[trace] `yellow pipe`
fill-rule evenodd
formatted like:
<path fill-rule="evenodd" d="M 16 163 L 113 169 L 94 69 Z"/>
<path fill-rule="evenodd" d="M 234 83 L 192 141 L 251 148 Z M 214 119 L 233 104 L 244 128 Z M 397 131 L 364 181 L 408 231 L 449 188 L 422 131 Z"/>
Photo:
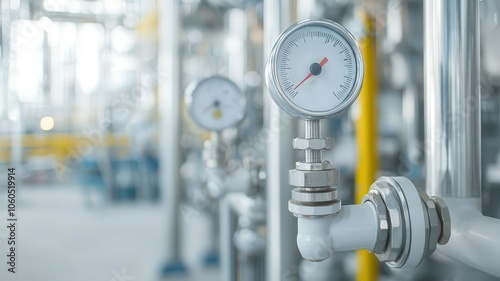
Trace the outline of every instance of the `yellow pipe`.
<path fill-rule="evenodd" d="M 67 156 L 74 152 L 80 146 L 100 147 L 103 146 L 121 148 L 118 155 L 125 155 L 129 144 L 129 140 L 127 135 L 115 134 L 110 134 L 99 136 L 89 136 L 78 134 L 66 134 L 57 133 L 53 134 L 26 134 L 21 137 L 21 143 L 12 145 L 11 136 L 0 137 L 0 163 L 10 162 L 11 150 L 13 146 L 20 146 L 23 150 L 23 156 L 26 158 L 37 156 L 54 156 L 58 161 L 62 161 Z"/>
<path fill-rule="evenodd" d="M 57 134 L 27 134 L 22 136 L 20 146 L 25 147 L 56 147 L 62 149 L 75 146 L 81 143 L 89 143 L 96 146 L 126 146 L 129 144 L 127 135 L 110 134 L 106 135 L 98 136 L 98 139 L 93 139 L 96 137 L 77 134 Z M 12 148 L 11 136 L 0 137 L 0 148 Z"/>
<path fill-rule="evenodd" d="M 376 175 L 378 168 L 377 141 L 378 136 L 377 127 L 377 89 L 378 91 L 376 67 L 375 19 L 371 16 L 367 14 L 363 14 L 366 35 L 360 42 L 360 46 L 364 59 L 365 66 L 364 81 L 362 89 L 358 100 L 360 108 L 360 113 L 356 122 L 356 138 L 358 153 L 358 165 L 356 170 L 355 179 L 356 184 L 355 197 L 356 203 L 361 203 L 362 198 L 368 191 L 371 185 L 376 179 Z M 358 268 L 356 277 L 358 281 L 372 281 L 378 279 L 379 271 L 379 261 L 375 256 L 366 250 L 357 251 Z"/>

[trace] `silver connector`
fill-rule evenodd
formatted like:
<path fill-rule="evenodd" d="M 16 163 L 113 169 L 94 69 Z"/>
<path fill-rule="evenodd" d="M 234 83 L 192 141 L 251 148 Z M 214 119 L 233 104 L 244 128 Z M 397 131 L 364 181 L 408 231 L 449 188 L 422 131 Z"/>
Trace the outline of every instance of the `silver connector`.
<path fill-rule="evenodd" d="M 292 198 L 289 202 L 289 211 L 298 217 L 307 216 L 324 216 L 337 213 L 341 207 L 341 203 L 337 196 L 337 189 L 334 187 L 339 184 L 340 176 L 339 170 L 334 168 L 332 164 L 328 161 L 322 161 L 320 152 L 324 149 L 331 149 L 333 146 L 333 138 L 322 138 L 320 132 L 320 120 L 305 120 L 305 138 L 297 138 L 293 140 L 293 148 L 299 150 L 305 150 L 305 162 L 296 162 L 296 169 L 289 170 L 289 184 L 295 187 L 292 192 Z"/>
<path fill-rule="evenodd" d="M 451 218 L 449 210 L 445 202 L 442 198 L 434 196 L 431 197 L 431 199 L 435 202 L 437 213 L 439 217 L 441 225 L 441 231 L 438 242 L 441 246 L 442 245 L 446 244 L 449 240 L 451 236 Z"/>
<path fill-rule="evenodd" d="M 212 132 L 211 139 L 204 142 L 203 158 L 205 161 L 207 168 L 211 169 L 216 168 L 226 168 L 228 164 L 229 160 L 228 161 L 227 151 L 228 151 L 227 147 L 223 142 L 222 137 L 219 132 Z"/>
<path fill-rule="evenodd" d="M 362 202 L 364 204 L 372 204 L 377 212 L 378 219 L 377 226 L 378 224 L 377 238 L 377 242 L 374 248 L 371 252 L 375 254 L 382 254 L 386 249 L 389 236 L 389 216 L 387 212 L 387 209 L 380 195 L 376 191 L 371 191 L 363 197 Z"/>
<path fill-rule="evenodd" d="M 333 148 L 334 143 L 334 139 L 330 137 L 326 137 L 322 138 L 313 138 L 309 139 L 299 138 L 295 138 L 293 141 L 293 148 L 297 150 L 305 150 L 309 149 L 314 150 L 328 150 Z"/>
<path fill-rule="evenodd" d="M 376 246 L 373 251 L 381 261 L 387 262 L 390 266 L 399 268 L 408 267 L 416 267 L 425 258 L 429 256 L 436 250 L 437 244 L 445 244 L 449 240 L 451 229 L 451 224 L 449 212 L 445 202 L 439 197 L 430 197 L 421 189 L 417 188 L 407 179 L 403 177 L 381 177 L 371 187 L 369 193 L 363 198 L 363 203 L 371 203 L 375 205 L 379 219 L 379 232 Z M 387 223 L 387 235 L 383 232 Z"/>

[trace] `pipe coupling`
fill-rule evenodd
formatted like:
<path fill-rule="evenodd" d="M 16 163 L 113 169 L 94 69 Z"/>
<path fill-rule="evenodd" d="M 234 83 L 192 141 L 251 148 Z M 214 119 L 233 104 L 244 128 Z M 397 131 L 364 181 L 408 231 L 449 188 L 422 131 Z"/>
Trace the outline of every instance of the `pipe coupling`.
<path fill-rule="evenodd" d="M 340 173 L 338 169 L 334 168 L 330 162 L 325 161 L 318 163 L 312 163 L 296 162 L 296 169 L 289 170 L 289 184 L 295 187 L 292 191 L 292 198 L 289 202 L 289 211 L 298 217 L 309 216 L 324 216 L 337 213 L 341 207 L 341 203 L 337 196 L 337 189 L 335 188 L 339 183 Z"/>
<path fill-rule="evenodd" d="M 403 177 L 380 177 L 371 187 L 368 194 L 363 199 L 363 203 L 370 203 L 374 205 L 379 217 L 378 221 L 379 227 L 377 243 L 372 252 L 382 261 L 387 262 L 390 266 L 399 268 L 408 267 L 416 267 L 425 258 L 429 256 L 436 250 L 437 244 L 446 244 L 450 237 L 451 231 L 450 214 L 443 199 L 436 197 L 430 197 L 421 189 L 415 187 L 412 182 Z"/>

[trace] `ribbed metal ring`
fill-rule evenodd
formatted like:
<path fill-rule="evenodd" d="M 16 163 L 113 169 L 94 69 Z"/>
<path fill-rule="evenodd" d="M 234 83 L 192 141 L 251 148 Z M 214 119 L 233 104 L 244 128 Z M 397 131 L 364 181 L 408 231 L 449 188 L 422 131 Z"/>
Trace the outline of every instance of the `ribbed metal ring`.
<path fill-rule="evenodd" d="M 296 188 L 292 190 L 292 199 L 301 202 L 313 203 L 318 202 L 325 202 L 332 201 L 336 199 L 337 199 L 337 190 L 333 188 L 329 188 L 329 190 L 318 192 L 307 192 L 302 190 L 298 188 Z"/>

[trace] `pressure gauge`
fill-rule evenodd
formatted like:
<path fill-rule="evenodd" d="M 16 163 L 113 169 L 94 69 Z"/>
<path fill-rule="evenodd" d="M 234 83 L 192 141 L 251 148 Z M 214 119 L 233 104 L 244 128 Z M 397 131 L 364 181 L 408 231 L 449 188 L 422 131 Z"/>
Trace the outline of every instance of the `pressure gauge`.
<path fill-rule="evenodd" d="M 188 108 L 188 112 L 192 119 L 198 126 L 211 131 L 219 131 L 234 126 L 242 120 L 244 116 L 246 107 L 246 99 L 244 95 L 239 89 L 236 84 L 226 78 L 219 76 L 212 76 L 201 81 L 190 85 L 187 90 L 186 95 L 186 101 Z"/>
<path fill-rule="evenodd" d="M 295 23 L 284 31 L 274 45 L 266 67 L 266 77 L 271 96 L 280 108 L 289 114 L 298 118 L 307 119 L 327 118 L 343 111 L 353 103 L 361 90 L 364 72 L 364 64 L 360 50 L 353 36 L 343 26 L 328 20 L 312 20 L 308 19 Z"/>

